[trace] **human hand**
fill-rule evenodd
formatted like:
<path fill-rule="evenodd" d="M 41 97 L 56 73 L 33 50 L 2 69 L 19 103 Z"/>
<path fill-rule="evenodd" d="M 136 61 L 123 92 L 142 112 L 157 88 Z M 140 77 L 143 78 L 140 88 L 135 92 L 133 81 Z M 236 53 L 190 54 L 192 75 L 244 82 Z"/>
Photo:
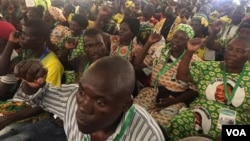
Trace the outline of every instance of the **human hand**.
<path fill-rule="evenodd" d="M 158 102 L 154 105 L 158 108 L 164 108 L 169 106 L 173 104 L 174 100 L 174 98 L 163 98 L 158 100 L 160 101 Z"/>
<path fill-rule="evenodd" d="M 19 31 L 13 31 L 10 35 L 8 41 L 16 43 L 19 43 L 20 38 L 19 40 L 19 38 L 21 34 L 21 32 Z"/>
<path fill-rule="evenodd" d="M 39 88 L 43 86 L 46 82 L 45 81 L 47 73 L 47 69 L 45 69 L 39 60 L 33 60 L 29 59 L 31 60 L 26 60 L 22 61 L 16 65 L 14 69 L 14 73 L 16 76 L 17 77 L 23 80 L 23 82 L 27 84 L 29 87 L 34 88 Z"/>
<path fill-rule="evenodd" d="M 61 127 L 63 127 L 63 120 L 54 115 L 54 117 L 52 121 L 58 126 Z"/>
<path fill-rule="evenodd" d="M 187 47 L 188 51 L 193 52 L 194 52 L 201 47 L 204 43 L 204 39 L 202 38 L 192 38 L 194 39 L 190 39 L 187 44 Z"/>
<path fill-rule="evenodd" d="M 148 43 L 153 44 L 161 40 L 162 36 L 159 34 L 155 32 L 153 33 L 149 36 L 149 37 L 147 41 Z"/>
<path fill-rule="evenodd" d="M 209 31 L 212 33 L 218 34 L 221 29 L 223 25 L 223 22 L 219 20 L 220 21 L 217 21 L 214 23 L 209 27 Z"/>

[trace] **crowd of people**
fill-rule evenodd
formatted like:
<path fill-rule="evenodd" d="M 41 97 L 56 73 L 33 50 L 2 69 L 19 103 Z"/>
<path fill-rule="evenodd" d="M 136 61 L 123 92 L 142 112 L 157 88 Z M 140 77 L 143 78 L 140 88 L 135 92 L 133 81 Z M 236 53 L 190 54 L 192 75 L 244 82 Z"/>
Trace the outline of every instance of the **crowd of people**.
<path fill-rule="evenodd" d="M 221 140 L 222 125 L 241 125 L 250 124 L 250 63 L 250 13 L 247 0 L 239 0 L 237 4 L 232 0 L 0 0 L 0 141 L 7 141 L 96 141 L 103 141 L 107 140 L 120 141 L 171 141 L 184 140 Z"/>

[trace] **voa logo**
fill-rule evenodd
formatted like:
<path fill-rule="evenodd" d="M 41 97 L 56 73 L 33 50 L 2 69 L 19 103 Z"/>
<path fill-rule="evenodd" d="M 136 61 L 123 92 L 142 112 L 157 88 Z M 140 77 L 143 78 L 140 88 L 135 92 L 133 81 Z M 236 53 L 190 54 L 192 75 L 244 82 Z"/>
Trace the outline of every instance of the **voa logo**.
<path fill-rule="evenodd" d="M 226 129 L 227 135 L 230 136 L 246 136 L 246 133 L 244 129 Z"/>

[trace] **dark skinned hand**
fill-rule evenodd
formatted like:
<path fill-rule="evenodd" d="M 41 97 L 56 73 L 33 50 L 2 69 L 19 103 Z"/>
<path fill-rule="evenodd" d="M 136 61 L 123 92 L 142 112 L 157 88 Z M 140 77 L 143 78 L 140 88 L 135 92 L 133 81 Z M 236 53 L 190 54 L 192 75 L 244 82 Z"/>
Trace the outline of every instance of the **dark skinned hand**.
<path fill-rule="evenodd" d="M 47 69 L 43 68 L 43 66 L 39 60 L 33 60 L 29 59 L 31 60 L 26 60 L 22 61 L 15 66 L 14 73 L 17 77 L 21 79 L 27 84 L 31 87 L 34 88 L 38 88 L 42 87 L 45 83 L 45 81 L 47 73 Z"/>

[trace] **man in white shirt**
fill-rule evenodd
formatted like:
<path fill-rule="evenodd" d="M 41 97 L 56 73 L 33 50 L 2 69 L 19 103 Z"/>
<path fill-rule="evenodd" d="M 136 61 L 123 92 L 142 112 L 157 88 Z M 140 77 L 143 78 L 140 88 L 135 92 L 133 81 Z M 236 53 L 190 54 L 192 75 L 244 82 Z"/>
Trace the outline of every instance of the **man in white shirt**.
<path fill-rule="evenodd" d="M 28 95 L 35 94 L 43 95 L 40 102 L 42 108 L 56 115 L 64 120 L 64 129 L 69 141 L 92 141 L 96 140 L 101 141 L 108 140 L 121 141 L 137 141 L 141 140 L 150 141 L 163 141 L 165 140 L 161 129 L 151 116 L 141 107 L 133 104 L 133 97 L 130 95 L 133 93 L 135 81 L 135 75 L 133 67 L 128 61 L 118 56 L 110 56 L 99 59 L 92 64 L 83 75 L 79 84 L 63 85 L 60 87 L 52 87 L 49 85 L 44 85 L 45 81 L 46 71 L 38 61 L 32 60 L 27 60 L 19 63 L 15 69 L 15 75 L 24 80 L 21 87 L 22 91 L 18 91 Z"/>

